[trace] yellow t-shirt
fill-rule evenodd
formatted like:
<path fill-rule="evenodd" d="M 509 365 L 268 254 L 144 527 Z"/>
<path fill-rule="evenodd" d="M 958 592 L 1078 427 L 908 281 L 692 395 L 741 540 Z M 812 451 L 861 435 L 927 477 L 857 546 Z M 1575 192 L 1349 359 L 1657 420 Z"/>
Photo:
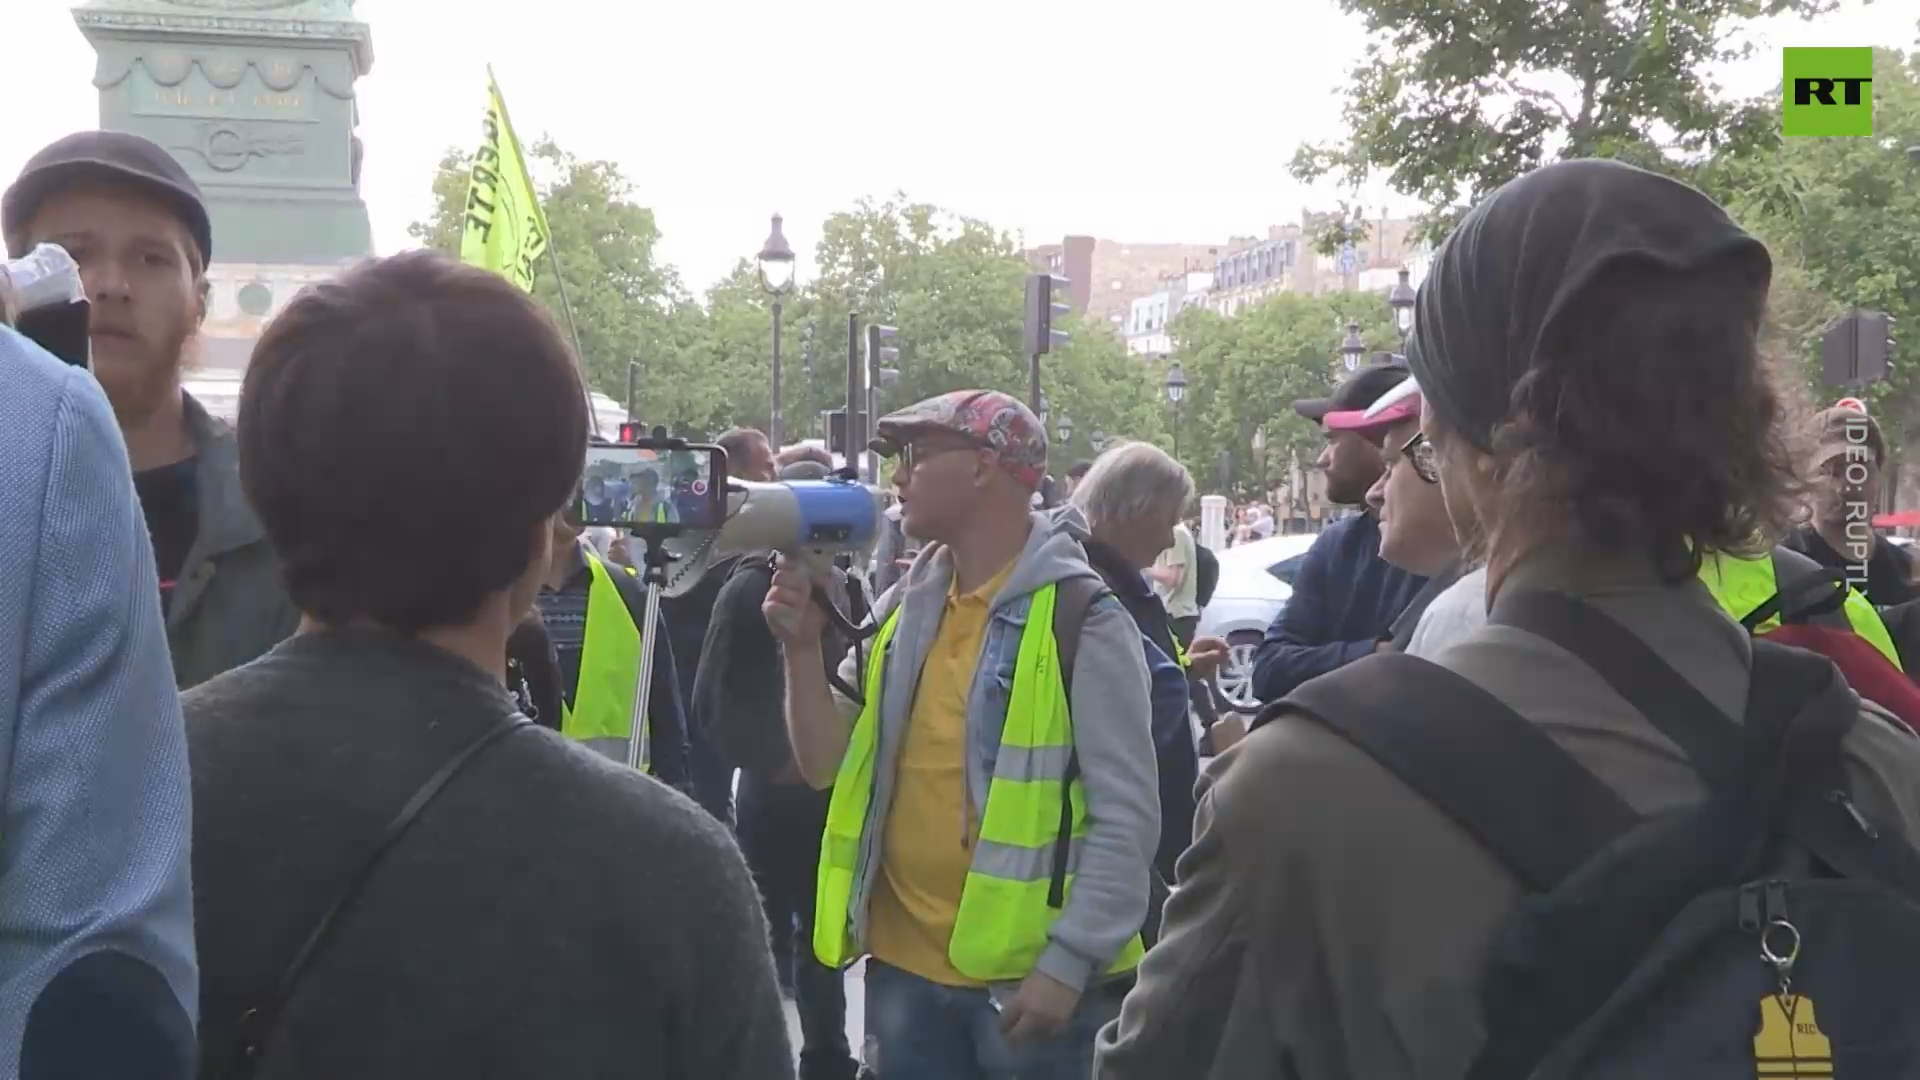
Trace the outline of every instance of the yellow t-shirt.
<path fill-rule="evenodd" d="M 898 763 L 893 793 L 883 832 L 880 873 L 869 905 L 867 945 L 875 959 L 931 981 L 950 986 L 981 986 L 956 970 L 948 959 L 948 949 L 972 855 L 974 817 L 965 783 L 966 710 L 992 602 L 1011 573 L 1011 564 L 978 590 L 960 596 L 951 585 L 940 624 L 922 670 Z"/>

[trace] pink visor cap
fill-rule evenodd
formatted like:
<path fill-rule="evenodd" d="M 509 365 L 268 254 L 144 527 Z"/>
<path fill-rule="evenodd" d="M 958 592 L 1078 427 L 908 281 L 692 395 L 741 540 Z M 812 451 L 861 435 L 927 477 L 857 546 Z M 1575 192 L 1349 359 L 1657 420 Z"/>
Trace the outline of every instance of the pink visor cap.
<path fill-rule="evenodd" d="M 1353 431 L 1371 438 L 1380 438 L 1386 428 L 1410 418 L 1418 418 L 1423 401 L 1416 380 L 1410 377 L 1391 388 L 1365 410 L 1329 412 L 1322 421 L 1328 431 Z"/>

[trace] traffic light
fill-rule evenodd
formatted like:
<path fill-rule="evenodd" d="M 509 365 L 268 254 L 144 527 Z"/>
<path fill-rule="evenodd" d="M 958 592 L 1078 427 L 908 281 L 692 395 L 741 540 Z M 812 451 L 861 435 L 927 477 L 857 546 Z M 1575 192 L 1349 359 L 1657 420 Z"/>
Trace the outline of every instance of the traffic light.
<path fill-rule="evenodd" d="M 897 337 L 897 328 L 870 323 L 867 327 L 866 353 L 870 388 L 890 385 L 897 380 L 900 371 L 892 365 L 897 364 L 899 356 L 898 348 L 891 344 Z"/>
<path fill-rule="evenodd" d="M 842 455 L 847 454 L 847 415 L 845 407 L 823 411 L 825 423 L 827 447 L 830 453 Z"/>
<path fill-rule="evenodd" d="M 1824 381 L 1831 385 L 1859 387 L 1887 378 L 1890 366 L 1893 319 L 1885 312 L 1854 310 L 1836 319 L 1828 325 L 1822 336 L 1822 372 Z"/>
<path fill-rule="evenodd" d="M 1065 278 L 1043 273 L 1027 275 L 1025 310 L 1025 351 L 1028 356 L 1038 356 L 1052 351 L 1054 347 L 1064 345 L 1071 339 L 1065 331 L 1054 329 L 1055 324 L 1071 312 L 1070 305 L 1055 300 L 1056 291 L 1063 296 L 1070 282 Z"/>
<path fill-rule="evenodd" d="M 645 425 L 637 420 L 620 423 L 618 434 L 618 442 L 624 444 L 636 443 L 644 440 L 647 434 Z"/>

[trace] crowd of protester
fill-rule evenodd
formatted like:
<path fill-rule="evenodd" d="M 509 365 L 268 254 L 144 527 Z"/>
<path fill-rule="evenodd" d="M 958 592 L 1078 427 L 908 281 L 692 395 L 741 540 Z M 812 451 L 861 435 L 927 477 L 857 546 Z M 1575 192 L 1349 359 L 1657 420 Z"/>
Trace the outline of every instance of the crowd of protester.
<path fill-rule="evenodd" d="M 37 154 L 3 198 L 8 251 L 57 242 L 78 260 L 92 310 L 92 370 L 67 365 L 0 325 L 0 1000 L 0 1077 L 642 1076 L 720 1078 L 1396 1078 L 1679 1074 L 1687 1067 L 1864 1063 L 1890 1076 L 1920 1069 L 1910 965 L 1920 959 L 1920 689 L 1920 603 L 1906 552 L 1848 529 L 1887 455 L 1864 413 L 1825 411 L 1800 441 L 1797 408 L 1756 347 L 1771 273 L 1768 252 L 1699 191 L 1623 164 L 1575 160 L 1529 172 L 1474 208 L 1436 255 L 1404 361 L 1367 368 L 1295 410 L 1322 427 L 1328 499 L 1362 509 L 1318 535 L 1253 668 L 1263 710 L 1245 738 L 1204 763 L 1193 727 L 1228 644 L 1198 634 L 1206 556 L 1187 525 L 1194 480 L 1159 447 L 1125 442 L 1049 481 L 1044 425 L 1006 393 L 958 389 L 879 418 L 873 449 L 893 463 L 878 552 L 827 577 L 770 550 L 723 560 L 649 619 L 633 539 L 583 527 L 576 511 L 592 426 L 577 360 L 542 309 L 505 279 L 423 251 L 368 262 L 295 297 L 255 345 L 233 429 L 181 390 L 215 240 L 198 188 L 162 149 L 134 136 L 85 132 Z M 718 438 L 738 479 L 821 480 L 833 458 L 741 427 Z M 865 1038 L 848 1039 L 845 969 L 864 960 Z M 1782 924 L 1817 962 L 1758 961 Z M 1669 958 L 1737 927 L 1743 944 L 1682 963 Z M 1272 512 L 1244 507 L 1236 541 L 1273 534 Z M 790 1046 L 782 998 L 794 999 L 802 1046 Z"/>

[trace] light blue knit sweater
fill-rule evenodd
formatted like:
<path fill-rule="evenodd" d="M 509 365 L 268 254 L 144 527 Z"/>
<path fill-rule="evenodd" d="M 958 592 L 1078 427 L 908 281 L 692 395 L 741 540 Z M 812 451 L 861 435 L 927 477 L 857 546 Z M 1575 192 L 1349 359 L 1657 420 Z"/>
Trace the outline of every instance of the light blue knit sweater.
<path fill-rule="evenodd" d="M 26 1017 L 54 978 L 88 955 L 114 951 L 159 973 L 189 1017 L 197 1004 L 190 884 L 190 788 L 184 730 L 169 659 L 151 547 L 112 409 L 91 374 L 62 363 L 10 330 L 0 326 L 0 1078 L 16 1077 Z"/>

